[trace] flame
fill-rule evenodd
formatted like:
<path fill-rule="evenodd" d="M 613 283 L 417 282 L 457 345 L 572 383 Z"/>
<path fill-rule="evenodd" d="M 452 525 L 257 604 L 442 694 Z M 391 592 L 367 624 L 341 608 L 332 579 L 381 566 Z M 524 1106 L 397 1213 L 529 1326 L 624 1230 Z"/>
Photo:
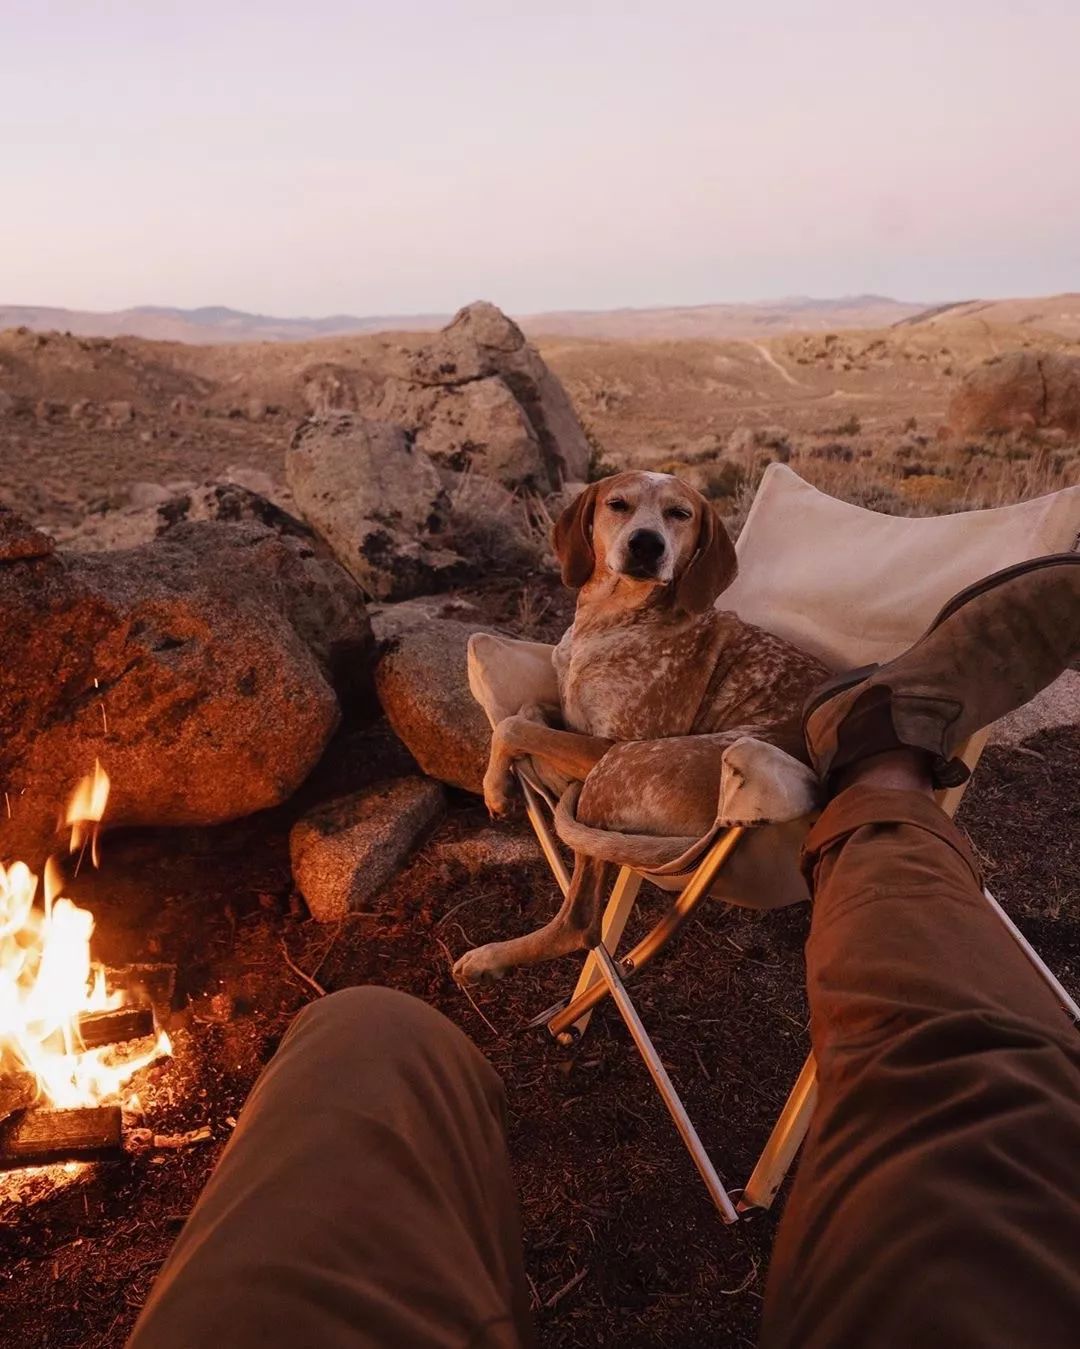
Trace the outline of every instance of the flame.
<path fill-rule="evenodd" d="M 67 825 L 71 827 L 69 852 L 82 851 L 89 837 L 92 845 L 92 860 L 95 867 L 99 865 L 98 844 L 99 825 L 104 816 L 110 789 L 110 781 L 99 761 L 95 760 L 94 772 L 82 779 L 76 787 L 69 802 L 65 818 Z"/>
<path fill-rule="evenodd" d="M 34 1075 L 40 1096 L 57 1109 L 98 1104 L 117 1094 L 132 1074 L 172 1050 L 167 1035 L 159 1030 L 152 1046 L 133 1056 L 118 1057 L 114 1046 L 86 1049 L 79 1034 L 79 1019 L 84 1013 L 114 1009 L 124 1003 L 123 994 L 107 992 L 104 968 L 91 961 L 90 946 L 94 917 L 62 894 L 63 882 L 59 866 L 52 857 L 45 866 L 41 905 L 37 905 L 38 879 L 22 861 L 0 867 L 0 1074 L 15 1068 Z M 99 762 L 74 790 L 66 815 L 73 852 L 92 841 L 92 857 L 97 864 L 97 832 L 107 804 L 110 780 Z"/>

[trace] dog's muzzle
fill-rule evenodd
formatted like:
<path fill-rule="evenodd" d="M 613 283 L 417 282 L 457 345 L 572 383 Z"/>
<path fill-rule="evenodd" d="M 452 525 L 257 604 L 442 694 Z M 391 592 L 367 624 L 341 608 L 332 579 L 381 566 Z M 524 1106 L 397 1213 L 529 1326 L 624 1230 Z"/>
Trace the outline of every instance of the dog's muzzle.
<path fill-rule="evenodd" d="M 665 540 L 655 531 L 647 529 L 635 529 L 626 543 L 625 568 L 626 574 L 636 579 L 655 579 L 666 548 Z"/>

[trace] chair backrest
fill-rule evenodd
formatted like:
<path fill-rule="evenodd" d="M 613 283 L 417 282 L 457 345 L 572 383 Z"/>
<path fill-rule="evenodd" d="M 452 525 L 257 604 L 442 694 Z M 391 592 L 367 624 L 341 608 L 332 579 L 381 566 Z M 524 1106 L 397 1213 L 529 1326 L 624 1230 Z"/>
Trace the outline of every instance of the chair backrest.
<path fill-rule="evenodd" d="M 720 596 L 717 606 L 788 639 L 838 671 L 889 660 L 913 644 L 956 591 L 995 571 L 1028 558 L 1077 548 L 1080 531 L 1080 486 L 1011 506 L 928 518 L 891 517 L 840 501 L 811 486 L 785 465 L 773 464 L 766 470 L 737 545 L 740 568 L 736 581 Z M 974 769 L 989 734 L 986 729 L 970 739 L 959 754 Z M 938 794 L 939 805 L 951 816 L 958 809 L 964 786 Z"/>
<path fill-rule="evenodd" d="M 809 485 L 788 467 L 774 463 L 764 475 L 737 546 L 740 574 L 718 601 L 718 606 L 788 639 L 838 670 L 892 659 L 921 635 L 947 600 L 965 586 L 997 570 L 1030 557 L 1074 549 L 1080 529 L 1080 486 L 1007 507 L 924 518 L 893 517 L 837 500 Z"/>

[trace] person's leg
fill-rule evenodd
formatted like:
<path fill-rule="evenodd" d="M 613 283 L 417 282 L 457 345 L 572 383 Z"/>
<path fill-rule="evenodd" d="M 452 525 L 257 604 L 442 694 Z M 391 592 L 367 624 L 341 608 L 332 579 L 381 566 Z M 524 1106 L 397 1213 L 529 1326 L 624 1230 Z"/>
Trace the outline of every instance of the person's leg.
<path fill-rule="evenodd" d="M 1076 1203 L 1080 1144 L 1080 1035 L 982 897 L 976 865 L 964 838 L 929 796 L 926 762 L 905 751 L 853 770 L 854 784 L 831 801 L 807 840 L 815 906 L 807 952 L 812 1040 L 819 1073 L 819 1101 L 771 1262 L 761 1343 L 769 1349 L 868 1349 L 1039 1345 L 1043 1349 L 1074 1344 L 1080 1320 L 1080 1208 Z"/>
<path fill-rule="evenodd" d="M 129 1349 L 354 1349 L 419 1346 L 504 1348 L 532 1343 L 515 1196 L 504 1136 L 502 1087 L 493 1069 L 460 1031 L 427 1004 L 388 989 L 360 988 L 341 991 L 311 1005 L 297 1018 L 251 1094 L 229 1144 L 156 1282 L 129 1343 Z"/>

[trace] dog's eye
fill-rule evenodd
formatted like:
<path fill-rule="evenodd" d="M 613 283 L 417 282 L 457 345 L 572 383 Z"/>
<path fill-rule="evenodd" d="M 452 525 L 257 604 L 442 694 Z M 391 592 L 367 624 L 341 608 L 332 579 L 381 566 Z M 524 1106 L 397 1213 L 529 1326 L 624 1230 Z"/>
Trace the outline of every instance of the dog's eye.
<path fill-rule="evenodd" d="M 609 508 L 617 512 L 625 512 L 629 509 L 628 504 L 624 499 L 618 498 L 611 498 L 606 503 Z"/>
<path fill-rule="evenodd" d="M 679 520 L 687 520 L 691 518 L 692 514 L 691 510 L 683 506 L 674 506 L 666 509 L 664 513 L 666 517 Z"/>

